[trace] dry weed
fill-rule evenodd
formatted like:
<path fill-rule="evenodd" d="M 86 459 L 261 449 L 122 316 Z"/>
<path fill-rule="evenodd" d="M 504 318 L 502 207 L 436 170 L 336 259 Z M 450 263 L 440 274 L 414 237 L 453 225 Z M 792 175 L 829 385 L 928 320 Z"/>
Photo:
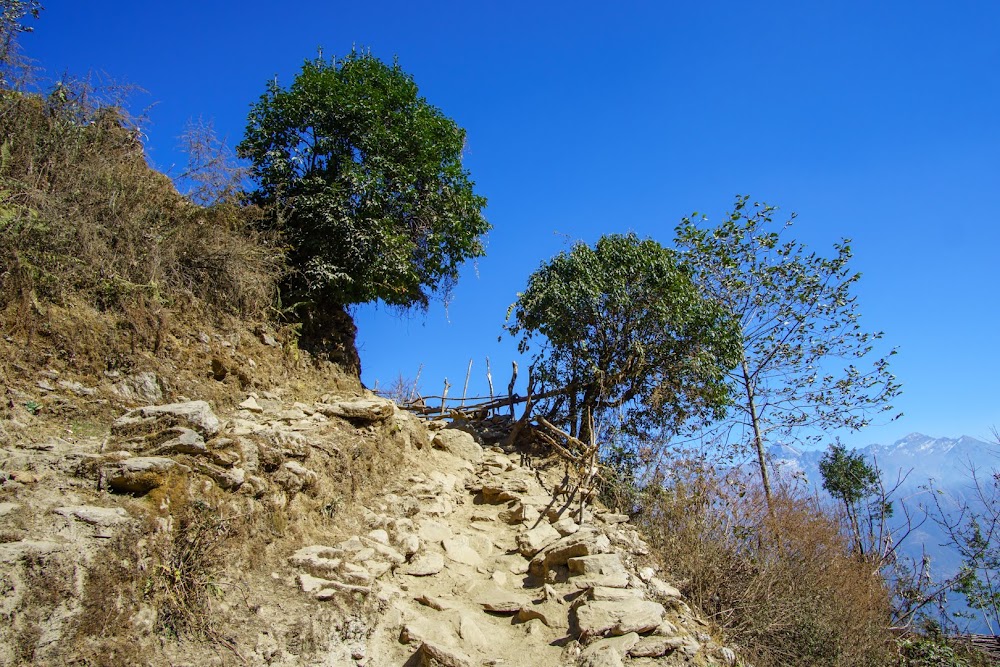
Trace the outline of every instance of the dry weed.
<path fill-rule="evenodd" d="M 737 479 L 720 477 L 701 461 L 684 461 L 674 466 L 674 474 L 658 492 L 648 494 L 640 521 L 673 577 L 681 582 L 682 591 L 718 624 L 756 667 L 791 665 L 868 666 L 896 664 L 893 638 L 887 629 L 890 623 L 889 594 L 878 570 L 854 556 L 835 519 L 809 498 L 783 493 L 776 495 L 772 513 L 767 512 L 760 490 Z"/>

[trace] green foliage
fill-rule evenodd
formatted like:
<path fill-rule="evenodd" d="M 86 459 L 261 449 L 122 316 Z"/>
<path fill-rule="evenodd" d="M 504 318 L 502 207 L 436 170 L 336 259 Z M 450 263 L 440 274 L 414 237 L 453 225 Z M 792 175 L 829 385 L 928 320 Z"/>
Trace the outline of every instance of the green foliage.
<path fill-rule="evenodd" d="M 823 430 L 846 428 L 854 430 L 867 426 L 873 414 L 892 410 L 890 402 L 899 392 L 899 385 L 889 371 L 888 356 L 879 358 L 867 369 L 856 365 L 873 350 L 882 333 L 862 331 L 852 290 L 861 276 L 849 268 L 851 249 L 847 238 L 834 245 L 834 257 L 821 257 L 794 240 L 783 240 L 781 235 L 795 217 L 776 229 L 772 206 L 749 203 L 747 197 L 737 197 L 733 212 L 716 228 L 702 228 L 686 217 L 677 228 L 677 243 L 704 294 L 717 302 L 737 320 L 743 340 L 743 361 L 728 377 L 734 404 L 728 419 L 718 424 L 719 431 L 729 433 L 734 425 L 742 426 L 747 442 L 757 450 L 766 492 L 770 495 L 763 446 L 774 439 L 819 439 Z"/>
<path fill-rule="evenodd" d="M 239 155 L 252 161 L 251 174 L 259 186 L 252 198 L 269 210 L 268 226 L 284 233 L 294 271 L 286 286 L 286 299 L 324 305 L 363 303 L 379 299 L 394 307 L 425 306 L 434 293 L 447 294 L 463 261 L 485 254 L 481 238 L 490 228 L 480 212 L 487 200 L 476 194 L 461 161 L 465 132 L 419 95 L 415 81 L 396 64 L 388 66 L 370 54 L 353 51 L 341 59 L 307 61 L 288 90 L 273 81 L 251 111 L 244 140 L 237 147 Z"/>
<path fill-rule="evenodd" d="M 858 452 L 850 452 L 842 445 L 838 443 L 830 446 L 828 452 L 823 455 L 819 463 L 819 468 L 823 481 L 823 487 L 835 498 L 848 505 L 854 505 L 875 491 L 880 481 L 876 470 L 865 461 L 863 455 Z"/>
<path fill-rule="evenodd" d="M 613 422 L 627 434 L 638 435 L 639 430 L 659 428 L 674 431 L 694 416 L 720 413 L 727 399 L 724 372 L 736 363 L 737 339 L 725 312 L 712 302 L 702 298 L 673 252 L 652 240 L 641 240 L 634 235 L 607 235 L 592 248 L 581 242 L 545 263 L 530 276 L 527 287 L 512 308 L 513 321 L 507 330 L 519 338 L 522 353 L 541 338 L 533 363 L 534 379 L 554 389 L 565 389 L 548 407 L 551 415 L 574 435 L 588 439 L 591 420 Z"/>
<path fill-rule="evenodd" d="M 882 567 L 890 566 L 897 562 L 895 558 L 896 540 L 889 530 L 887 522 L 893 516 L 893 506 L 883 488 L 880 473 L 876 466 L 868 464 L 861 453 L 849 451 L 838 442 L 831 445 L 819 462 L 819 468 L 823 481 L 823 488 L 843 505 L 846 528 L 850 535 L 857 554 Z M 891 579 L 903 581 L 898 570 Z"/>

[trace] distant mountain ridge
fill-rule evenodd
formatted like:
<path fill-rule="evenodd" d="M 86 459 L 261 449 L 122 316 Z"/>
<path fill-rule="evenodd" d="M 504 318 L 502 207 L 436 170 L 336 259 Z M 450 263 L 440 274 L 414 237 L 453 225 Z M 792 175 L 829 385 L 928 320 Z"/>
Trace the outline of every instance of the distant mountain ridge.
<path fill-rule="evenodd" d="M 906 475 L 905 490 L 912 490 L 925 485 L 932 479 L 937 487 L 948 490 L 957 485 L 961 486 L 968 482 L 969 466 L 1000 467 L 1000 445 L 964 435 L 957 438 L 942 437 L 936 438 L 919 433 L 911 433 L 889 445 L 873 444 L 857 449 L 870 461 L 876 463 L 887 486 L 891 487 L 900 473 Z M 818 464 L 826 450 L 804 450 L 785 444 L 771 446 L 768 454 L 773 466 L 782 475 L 794 475 L 805 480 L 809 487 L 823 488 Z"/>

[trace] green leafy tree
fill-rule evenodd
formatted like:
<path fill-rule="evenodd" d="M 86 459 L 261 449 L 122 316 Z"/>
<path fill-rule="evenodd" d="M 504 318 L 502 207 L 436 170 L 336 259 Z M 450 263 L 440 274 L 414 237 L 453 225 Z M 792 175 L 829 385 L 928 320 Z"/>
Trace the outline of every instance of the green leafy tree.
<path fill-rule="evenodd" d="M 880 558 L 884 551 L 881 538 L 886 533 L 886 520 L 892 516 L 892 505 L 882 492 L 881 478 L 876 467 L 868 463 L 862 453 L 849 451 L 839 442 L 830 446 L 819 462 L 819 470 L 823 480 L 823 488 L 842 504 L 856 552 L 862 556 Z"/>
<path fill-rule="evenodd" d="M 652 240 L 642 240 L 633 235 L 604 235 L 593 248 L 580 242 L 541 265 L 533 274 L 508 315 L 514 317 L 507 330 L 519 338 L 522 353 L 537 345 L 533 361 L 533 377 L 545 386 L 559 390 L 543 408 L 570 434 L 589 443 L 592 422 L 615 422 L 615 428 L 627 434 L 653 428 L 675 430 L 695 415 L 719 415 L 728 398 L 724 374 L 738 362 L 738 338 L 726 312 L 712 301 L 702 298 L 687 272 L 678 262 L 676 254 Z"/>
<path fill-rule="evenodd" d="M 777 229 L 773 219 L 774 207 L 763 204 L 749 204 L 747 197 L 737 197 L 733 212 L 717 227 L 705 229 L 686 217 L 677 228 L 677 243 L 700 288 L 738 322 L 742 339 L 742 355 L 728 379 L 734 404 L 726 420 L 715 425 L 728 433 L 733 425 L 742 426 L 746 441 L 756 452 L 768 506 L 772 497 L 765 453 L 766 444 L 775 439 L 820 439 L 824 430 L 845 428 L 855 430 L 866 426 L 874 414 L 892 410 L 890 403 L 901 387 L 889 371 L 888 355 L 877 359 L 866 369 L 858 366 L 884 334 L 862 330 L 853 289 L 861 275 L 850 269 L 851 248 L 847 238 L 834 245 L 833 257 L 821 257 L 794 240 L 784 240 L 781 233 L 790 226 L 795 216 Z"/>
<path fill-rule="evenodd" d="M 251 198 L 269 211 L 269 227 L 281 232 L 288 247 L 292 272 L 285 285 L 285 299 L 318 309 L 380 300 L 395 307 L 426 306 L 433 294 L 447 295 L 464 260 L 484 255 L 482 236 L 490 229 L 481 212 L 487 200 L 476 194 L 461 161 L 466 133 L 421 96 L 412 78 L 395 63 L 389 66 L 370 54 L 353 51 L 344 58 L 308 60 L 287 90 L 274 81 L 251 110 L 245 137 L 236 150 L 251 162 L 251 174 L 259 186 Z"/>

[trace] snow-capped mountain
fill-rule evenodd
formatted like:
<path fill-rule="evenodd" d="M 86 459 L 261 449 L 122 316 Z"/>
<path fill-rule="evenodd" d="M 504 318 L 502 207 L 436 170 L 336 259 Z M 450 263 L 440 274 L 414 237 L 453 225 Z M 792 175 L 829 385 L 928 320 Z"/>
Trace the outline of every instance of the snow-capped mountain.
<path fill-rule="evenodd" d="M 872 444 L 858 450 L 871 462 L 877 465 L 887 486 L 891 487 L 900 476 L 905 477 L 903 490 L 912 491 L 933 481 L 936 487 L 958 491 L 969 483 L 969 472 L 972 467 L 988 469 L 994 467 L 1000 468 L 1000 445 L 983 441 L 969 436 L 936 438 L 918 433 L 912 433 L 888 445 Z M 798 478 L 804 478 L 809 487 L 821 488 L 822 481 L 819 472 L 819 462 L 825 452 L 821 450 L 804 450 L 788 445 L 776 445 L 769 450 L 769 459 L 780 475 L 794 475 Z"/>

